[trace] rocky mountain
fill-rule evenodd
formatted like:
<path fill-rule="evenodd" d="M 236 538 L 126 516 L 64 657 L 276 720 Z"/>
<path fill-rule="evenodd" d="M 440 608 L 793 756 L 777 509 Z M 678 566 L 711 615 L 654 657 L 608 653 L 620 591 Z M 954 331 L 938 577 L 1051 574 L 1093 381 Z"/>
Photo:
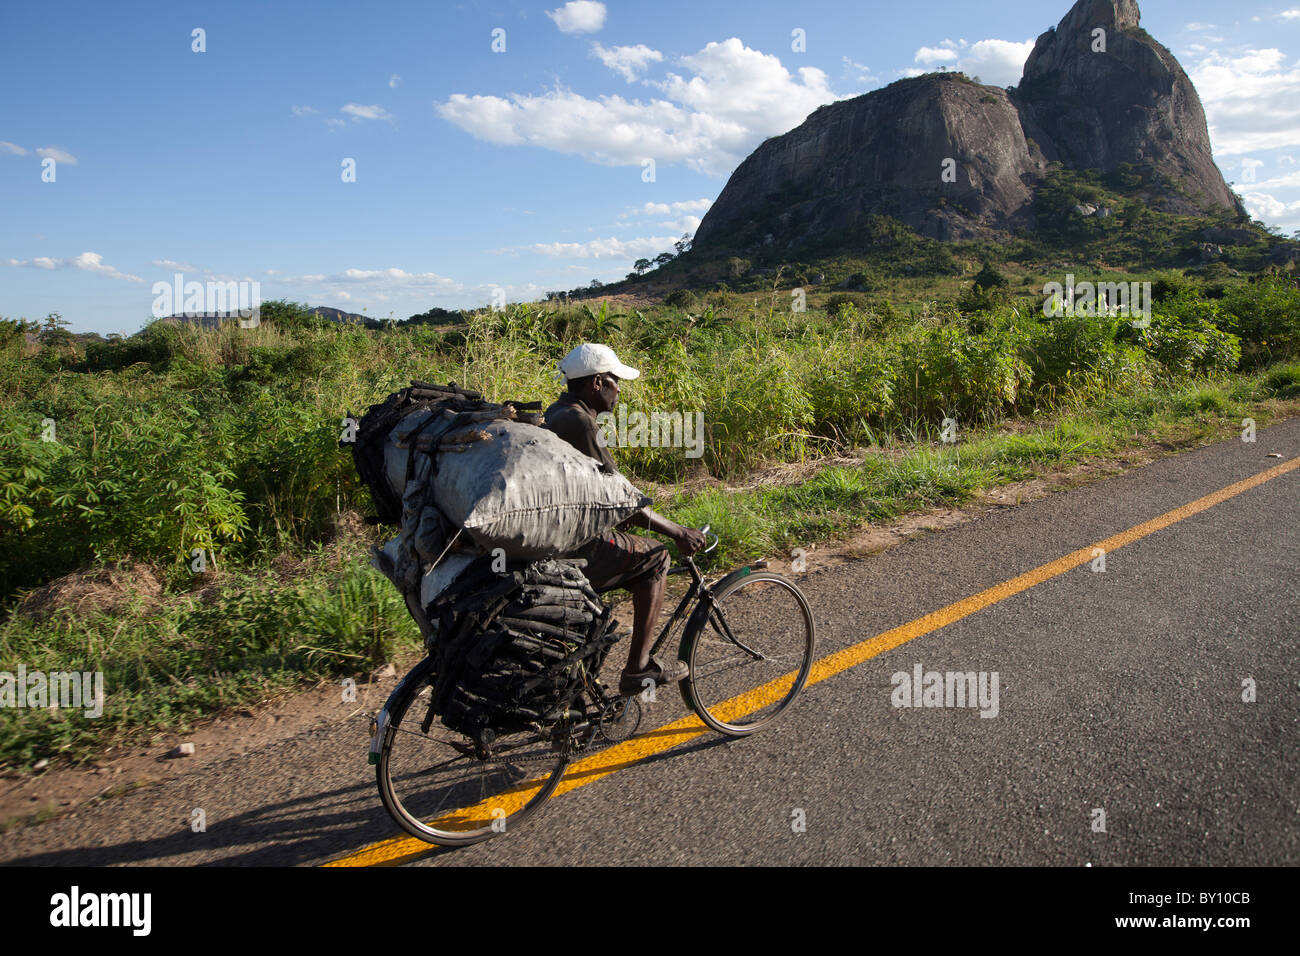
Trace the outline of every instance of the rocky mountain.
<path fill-rule="evenodd" d="M 330 307 L 316 306 L 307 311 L 332 322 L 348 322 L 364 324 L 370 318 L 362 314 L 347 312 L 336 308 Z"/>
<path fill-rule="evenodd" d="M 207 328 L 215 328 L 226 322 L 235 321 L 239 316 L 234 313 L 208 313 L 181 313 L 165 317 L 164 321 L 175 324 L 198 325 Z M 363 324 L 371 320 L 363 314 L 353 313 L 330 307 L 317 306 L 306 311 L 310 314 L 318 316 L 324 320 L 339 323 L 358 323 Z"/>
<path fill-rule="evenodd" d="M 1056 27 L 1040 36 L 1028 60 L 1020 86 L 1009 90 L 981 85 L 960 74 L 934 74 L 900 81 L 862 96 L 821 107 L 794 131 L 765 141 L 737 169 L 695 233 L 693 250 L 707 254 L 770 247 L 793 249 L 842 237 L 848 244 L 871 216 L 890 216 L 937 240 L 993 238 L 1035 226 L 1033 195 L 1055 160 L 1072 169 L 1096 168 L 1108 173 L 1123 164 L 1149 167 L 1171 185 L 1160 198 L 1166 212 L 1243 211 L 1212 158 L 1205 115 L 1194 86 L 1171 53 L 1142 29 L 1136 0 L 1079 0 Z"/>

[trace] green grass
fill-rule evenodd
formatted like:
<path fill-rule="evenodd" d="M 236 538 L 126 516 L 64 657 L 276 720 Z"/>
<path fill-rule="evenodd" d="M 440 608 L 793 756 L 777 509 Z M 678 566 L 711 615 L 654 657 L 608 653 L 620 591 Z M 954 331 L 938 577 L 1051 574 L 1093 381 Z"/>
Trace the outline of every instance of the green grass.
<path fill-rule="evenodd" d="M 20 663 L 31 671 L 102 671 L 106 700 L 101 717 L 89 718 L 82 711 L 0 708 L 0 769 L 24 768 L 43 758 L 89 759 L 98 750 L 161 730 L 184 731 L 196 720 L 235 706 L 247 705 L 318 680 L 334 680 L 364 672 L 393 657 L 400 647 L 419 647 L 419 634 L 396 590 L 360 557 L 336 569 L 327 567 L 284 586 L 268 575 L 239 574 L 225 585 L 225 593 L 206 606 L 190 595 L 171 600 L 161 612 L 140 607 L 83 618 L 61 613 L 40 624 L 16 615 L 0 625 L 0 670 L 15 674 Z"/>

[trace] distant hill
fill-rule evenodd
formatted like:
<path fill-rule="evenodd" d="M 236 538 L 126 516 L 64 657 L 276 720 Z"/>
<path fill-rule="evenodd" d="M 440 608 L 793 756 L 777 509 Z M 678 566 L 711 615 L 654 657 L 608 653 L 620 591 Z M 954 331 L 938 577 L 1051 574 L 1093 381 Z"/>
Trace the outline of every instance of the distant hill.
<path fill-rule="evenodd" d="M 366 323 L 370 318 L 362 314 L 346 312 L 332 307 L 317 306 L 307 310 L 312 314 L 337 322 L 347 322 Z"/>
<path fill-rule="evenodd" d="M 225 322 L 236 320 L 241 317 L 233 313 L 185 313 L 168 316 L 160 321 L 179 324 L 196 325 L 206 328 L 214 328 Z M 332 307 L 317 306 L 306 310 L 307 314 L 313 315 L 332 322 L 353 322 L 363 324 L 374 322 L 370 318 L 361 314 L 348 312 Z M 261 317 L 263 321 L 273 321 L 263 313 Z"/>
<path fill-rule="evenodd" d="M 984 86 L 960 74 L 939 73 L 900 81 L 865 95 L 818 108 L 798 129 L 763 142 L 736 170 L 696 231 L 692 251 L 699 255 L 792 256 L 833 241 L 848 249 L 861 248 L 875 221 L 887 216 L 936 241 L 998 239 L 1037 232 L 1042 210 L 1035 200 L 1054 169 L 1116 175 L 1134 169 L 1149 187 L 1152 211 L 1174 215 L 1249 219 L 1213 161 L 1204 110 L 1192 82 L 1169 50 L 1142 29 L 1136 0 L 1078 0 L 1057 27 L 1039 36 L 1017 89 Z M 1082 203 L 1065 211 L 1072 218 L 1095 214 Z"/>

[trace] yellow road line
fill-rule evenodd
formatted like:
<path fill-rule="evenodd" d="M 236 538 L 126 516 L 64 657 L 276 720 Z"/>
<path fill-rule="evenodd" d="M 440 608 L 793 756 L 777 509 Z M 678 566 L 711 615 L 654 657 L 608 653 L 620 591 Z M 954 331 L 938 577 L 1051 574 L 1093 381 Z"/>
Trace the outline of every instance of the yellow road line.
<path fill-rule="evenodd" d="M 1078 550 L 927 615 L 819 659 L 812 666 L 807 686 L 827 679 L 920 636 L 927 634 L 1093 560 L 1097 549 L 1110 553 L 1300 467 L 1299 457 L 1231 485 L 1097 543 Z M 688 742 L 708 730 L 693 713 L 667 725 L 614 746 L 571 764 L 553 796 L 558 796 L 597 781 L 635 763 Z M 399 837 L 380 842 L 322 865 L 329 866 L 394 865 L 416 859 L 430 852 L 430 845 L 412 837 Z M 728 723 L 780 700 L 788 690 L 793 674 L 788 674 L 727 701 L 719 708 L 719 716 Z M 490 816 L 491 808 L 504 807 L 510 813 L 527 802 L 541 784 L 534 781 L 514 793 L 494 796 L 488 801 L 456 813 L 456 817 Z"/>

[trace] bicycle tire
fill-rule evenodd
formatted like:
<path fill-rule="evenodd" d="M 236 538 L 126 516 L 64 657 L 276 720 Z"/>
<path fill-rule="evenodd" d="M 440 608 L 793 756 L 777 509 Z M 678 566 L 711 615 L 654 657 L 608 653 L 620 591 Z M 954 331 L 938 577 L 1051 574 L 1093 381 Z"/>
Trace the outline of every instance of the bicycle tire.
<path fill-rule="evenodd" d="M 504 834 L 536 812 L 555 791 L 571 758 L 555 750 L 550 738 L 534 731 L 502 735 L 493 742 L 491 758 L 475 756 L 473 739 L 445 728 L 437 717 L 428 715 L 428 701 L 433 685 L 432 662 L 428 658 L 403 679 L 381 711 L 379 732 L 383 734 L 376 766 L 377 783 L 382 802 L 391 816 L 406 832 L 426 842 L 443 846 L 467 846 Z"/>
<path fill-rule="evenodd" d="M 713 594 L 713 607 L 699 609 L 688 626 L 679 648 L 679 657 L 689 665 L 690 674 L 680 684 L 683 699 L 708 727 L 727 736 L 743 737 L 768 725 L 791 704 L 806 684 L 814 658 L 816 639 L 811 607 L 797 585 L 779 574 L 759 571 L 735 579 Z M 757 658 L 731 640 L 731 636 L 758 654 Z"/>

